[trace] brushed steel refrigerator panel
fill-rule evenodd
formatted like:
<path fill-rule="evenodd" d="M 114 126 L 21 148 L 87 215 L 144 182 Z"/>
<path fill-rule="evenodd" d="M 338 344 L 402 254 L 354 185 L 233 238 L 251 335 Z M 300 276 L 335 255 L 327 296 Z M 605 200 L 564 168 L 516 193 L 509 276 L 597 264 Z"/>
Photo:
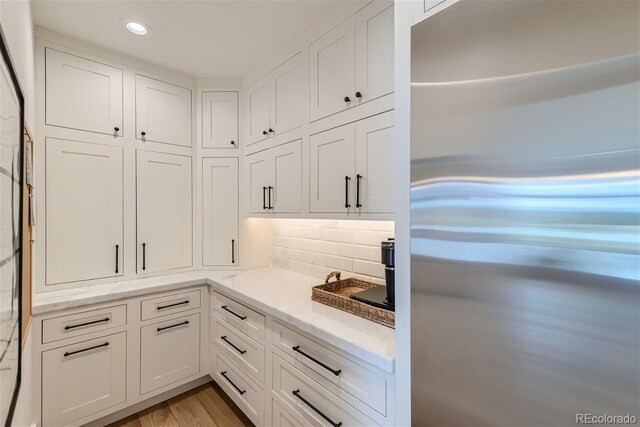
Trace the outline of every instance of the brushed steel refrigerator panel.
<path fill-rule="evenodd" d="M 412 27 L 411 183 L 411 249 L 412 419 L 415 426 L 573 426 L 580 414 L 640 415 L 640 1 L 504 1 L 462 0 Z"/>

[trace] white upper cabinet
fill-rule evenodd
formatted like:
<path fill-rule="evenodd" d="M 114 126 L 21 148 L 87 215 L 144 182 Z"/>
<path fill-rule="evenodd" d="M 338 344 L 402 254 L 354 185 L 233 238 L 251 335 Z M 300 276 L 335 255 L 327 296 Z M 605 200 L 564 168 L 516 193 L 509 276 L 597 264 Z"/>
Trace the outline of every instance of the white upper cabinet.
<path fill-rule="evenodd" d="M 202 148 L 238 148 L 238 92 L 202 92 L 201 114 L 202 132 Z"/>
<path fill-rule="evenodd" d="M 191 90 L 161 81 L 140 75 L 136 75 L 136 138 L 142 140 L 188 147 L 191 147 L 191 131 L 192 127 L 191 112 L 192 103 L 191 96 Z"/>
<path fill-rule="evenodd" d="M 314 42 L 310 46 L 310 120 L 315 121 L 387 94 L 393 92 L 393 36 L 394 28 L 393 5 L 392 1 L 374 1 L 347 20 Z"/>
<path fill-rule="evenodd" d="M 356 122 L 356 206 L 361 212 L 384 213 L 393 212 L 394 200 L 394 144 L 393 111 L 384 113 Z"/>
<path fill-rule="evenodd" d="M 119 136 L 123 136 L 123 70 L 114 67 L 49 48 L 45 51 L 46 59 L 45 110 L 46 124 L 56 126 Z"/>
<path fill-rule="evenodd" d="M 248 187 L 247 196 L 247 204 L 249 212 L 258 213 L 266 212 L 268 208 L 267 201 L 267 196 L 268 186 L 271 185 L 272 169 L 272 162 L 269 150 L 246 156 L 245 161 L 245 166 L 246 170 L 245 179 Z"/>
<path fill-rule="evenodd" d="M 138 150 L 137 155 L 137 262 L 139 273 L 150 273 L 192 266 L 192 180 L 191 157 Z"/>
<path fill-rule="evenodd" d="M 119 147 L 47 138 L 46 143 L 46 280 L 47 285 L 119 276 L 123 275 L 123 149 Z"/>
<path fill-rule="evenodd" d="M 238 158 L 204 158 L 202 167 L 203 185 L 202 207 L 203 211 L 202 233 L 203 243 L 203 265 L 208 266 L 238 265 L 238 220 L 239 216 L 238 203 Z"/>
<path fill-rule="evenodd" d="M 301 54 L 298 53 L 260 80 L 247 88 L 247 117 L 248 129 L 247 146 L 271 137 L 277 136 L 302 126 L 302 81 Z"/>
<path fill-rule="evenodd" d="M 355 100 L 355 28 L 353 16 L 310 45 L 310 119 L 313 121 L 347 109 Z"/>
<path fill-rule="evenodd" d="M 352 124 L 332 129 L 318 134 L 312 135 L 309 142 L 309 153 L 310 165 L 309 169 L 310 195 L 310 212 L 349 212 L 355 209 L 352 200 L 355 176 L 354 170 L 355 164 L 355 132 L 354 125 Z"/>
<path fill-rule="evenodd" d="M 365 102 L 393 92 L 394 78 L 394 13 L 393 2 L 383 1 L 376 1 L 359 12 L 355 17 L 356 35 L 356 91 L 362 95 L 357 102 Z"/>

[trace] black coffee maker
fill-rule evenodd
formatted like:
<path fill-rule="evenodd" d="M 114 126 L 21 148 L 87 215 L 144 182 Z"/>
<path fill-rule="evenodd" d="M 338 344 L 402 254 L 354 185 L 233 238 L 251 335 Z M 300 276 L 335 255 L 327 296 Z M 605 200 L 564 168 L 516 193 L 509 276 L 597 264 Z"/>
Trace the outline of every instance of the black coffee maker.
<path fill-rule="evenodd" d="M 374 306 L 390 310 L 395 311 L 395 265 L 394 261 L 395 249 L 395 242 L 392 237 L 386 241 L 381 242 L 381 263 L 385 265 L 385 271 L 386 287 L 379 286 L 351 295 L 351 298 Z"/>

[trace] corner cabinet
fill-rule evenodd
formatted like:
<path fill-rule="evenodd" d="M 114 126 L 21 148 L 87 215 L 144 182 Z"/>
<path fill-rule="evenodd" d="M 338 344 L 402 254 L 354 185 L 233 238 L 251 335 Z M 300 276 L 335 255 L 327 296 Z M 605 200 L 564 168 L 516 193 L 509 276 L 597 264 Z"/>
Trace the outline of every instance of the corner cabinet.
<path fill-rule="evenodd" d="M 191 157 L 138 150 L 136 154 L 137 161 L 137 245 L 138 273 L 153 273 L 192 266 L 192 176 Z"/>
<path fill-rule="evenodd" d="M 393 92 L 393 39 L 394 26 L 393 1 L 375 1 L 367 6 L 310 45 L 310 120 L 314 121 L 332 115 Z"/>
<path fill-rule="evenodd" d="M 309 170 L 310 176 L 310 211 L 332 213 L 393 213 L 394 151 L 393 110 L 363 120 L 310 136 Z"/>
<path fill-rule="evenodd" d="M 137 74 L 135 78 L 136 92 L 135 96 L 136 128 L 136 139 L 147 141 L 187 147 L 192 147 L 191 134 L 192 126 L 191 111 L 192 107 L 191 90 L 172 84 Z"/>
<path fill-rule="evenodd" d="M 46 187 L 46 255 L 45 284 L 50 285 L 103 278 L 112 278 L 123 275 L 124 246 L 123 177 L 123 151 L 121 147 L 49 138 L 45 139 Z"/>
<path fill-rule="evenodd" d="M 206 149 L 217 148 L 222 148 L 226 149 L 239 147 L 238 134 L 238 92 L 232 91 L 222 91 L 208 92 L 202 92 L 201 108 L 202 144 L 202 148 Z"/>
<path fill-rule="evenodd" d="M 245 160 L 245 182 L 248 187 L 246 192 L 248 211 L 254 213 L 297 213 L 302 211 L 302 168 L 301 141 L 297 140 L 271 149 L 247 156 Z"/>
<path fill-rule="evenodd" d="M 202 162 L 202 212 L 202 239 L 203 257 L 202 262 L 204 266 L 231 266 L 238 265 L 239 239 L 238 158 L 204 158 Z"/>

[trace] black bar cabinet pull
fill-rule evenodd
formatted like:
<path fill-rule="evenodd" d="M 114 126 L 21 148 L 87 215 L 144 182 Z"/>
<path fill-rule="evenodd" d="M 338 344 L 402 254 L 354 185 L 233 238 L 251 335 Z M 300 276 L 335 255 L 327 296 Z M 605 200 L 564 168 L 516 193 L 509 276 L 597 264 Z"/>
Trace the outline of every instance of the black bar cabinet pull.
<path fill-rule="evenodd" d="M 242 395 L 247 392 L 245 391 L 247 390 L 242 390 L 233 383 L 226 375 L 226 371 L 222 371 L 221 374 L 238 392 L 241 396 Z"/>
<path fill-rule="evenodd" d="M 185 305 L 190 303 L 190 300 L 187 300 L 183 301 L 166 305 L 162 306 L 157 306 L 156 309 L 158 311 L 169 308 L 181 305 Z"/>
<path fill-rule="evenodd" d="M 158 333 L 159 332 L 168 329 L 172 328 L 189 324 L 189 321 L 185 321 L 180 323 L 164 327 L 157 328 Z"/>
<path fill-rule="evenodd" d="M 332 420 L 326 415 L 312 404 L 303 397 L 300 395 L 300 391 L 301 390 L 297 389 L 292 391 L 292 394 L 302 401 L 303 402 L 323 418 L 334 427 L 340 427 L 342 426 L 342 422 L 337 423 Z"/>
<path fill-rule="evenodd" d="M 360 184 L 362 177 L 363 179 L 362 175 L 358 174 L 356 176 L 357 180 L 356 181 L 356 207 L 358 208 L 362 207 L 362 204 L 360 202 Z"/>
<path fill-rule="evenodd" d="M 99 323 L 107 322 L 111 320 L 109 319 L 111 318 L 107 317 L 106 318 L 98 320 L 83 323 L 74 325 L 67 325 L 63 328 L 66 330 L 69 330 L 80 327 L 87 326 Z"/>
<path fill-rule="evenodd" d="M 273 209 L 272 202 L 272 198 L 271 194 L 272 194 L 273 187 L 269 186 L 268 189 L 268 209 Z"/>
<path fill-rule="evenodd" d="M 142 262 L 142 270 L 145 270 L 146 268 L 146 243 L 142 243 L 142 253 L 143 257 Z"/>
<path fill-rule="evenodd" d="M 106 343 L 90 347 L 80 350 L 78 350 L 70 352 L 65 352 L 63 357 L 67 357 L 76 354 L 96 349 L 109 346 L 109 342 L 104 342 Z"/>
<path fill-rule="evenodd" d="M 263 187 L 263 209 L 267 209 L 266 202 L 266 193 L 267 187 Z"/>
<path fill-rule="evenodd" d="M 301 350 L 299 345 L 291 347 L 293 350 L 301 354 L 311 360 L 317 364 L 333 373 L 334 375 L 339 376 L 341 372 L 341 370 L 336 370 L 330 367 L 312 356 Z"/>
<path fill-rule="evenodd" d="M 241 354 L 245 354 L 246 352 L 246 350 L 242 350 L 228 340 L 226 336 L 221 336 L 221 339 L 224 341 L 232 347 Z"/>
<path fill-rule="evenodd" d="M 345 176 L 345 208 L 350 208 L 351 206 L 349 203 L 348 191 L 349 189 L 349 182 L 351 178 L 349 176 Z"/>
<path fill-rule="evenodd" d="M 236 263 L 235 262 L 235 241 L 233 238 L 231 242 L 232 256 L 232 264 Z"/>
<path fill-rule="evenodd" d="M 119 259 L 119 245 L 115 245 L 115 273 L 117 274 L 119 271 L 118 265 Z"/>
<path fill-rule="evenodd" d="M 234 312 L 227 308 L 227 305 L 225 305 L 221 306 L 222 309 L 227 311 L 237 317 L 241 319 L 242 320 L 244 320 L 248 317 L 246 316 L 242 316 Z"/>

